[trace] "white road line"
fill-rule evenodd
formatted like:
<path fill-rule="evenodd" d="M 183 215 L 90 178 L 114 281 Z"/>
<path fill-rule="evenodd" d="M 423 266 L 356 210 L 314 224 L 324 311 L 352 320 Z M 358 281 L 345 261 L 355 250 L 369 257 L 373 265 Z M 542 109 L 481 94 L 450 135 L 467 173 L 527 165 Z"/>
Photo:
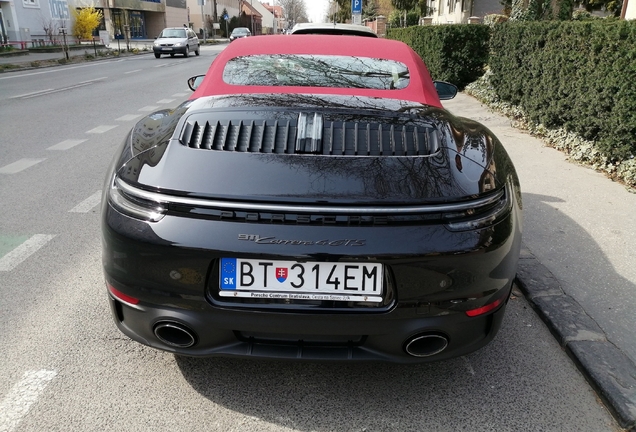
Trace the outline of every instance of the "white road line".
<path fill-rule="evenodd" d="M 159 109 L 161 107 L 159 106 L 146 106 L 141 108 L 137 111 L 148 112 L 155 111 Z"/>
<path fill-rule="evenodd" d="M 116 121 L 130 121 L 135 119 L 139 117 L 141 115 L 135 114 L 131 114 L 129 115 L 125 115 L 121 117 L 116 119 Z"/>
<path fill-rule="evenodd" d="M 176 93 L 171 96 L 175 97 L 184 97 L 188 95 L 190 93 Z"/>
<path fill-rule="evenodd" d="M 117 127 L 119 126 L 117 125 L 103 125 L 95 128 L 86 132 L 88 134 L 99 134 L 104 133 Z"/>
<path fill-rule="evenodd" d="M 82 84 L 88 84 L 107 79 L 109 77 L 101 77 L 97 78 L 81 82 L 79 83 Z"/>
<path fill-rule="evenodd" d="M 25 158 L 17 161 L 13 163 L 0 168 L 0 174 L 14 174 L 24 170 L 41 162 L 47 159 L 33 159 Z"/>
<path fill-rule="evenodd" d="M 54 90 L 55 89 L 45 89 L 39 91 L 23 94 L 11 97 L 9 98 L 12 99 L 21 98 L 34 95 L 38 95 L 41 93 L 46 92 L 50 92 Z"/>
<path fill-rule="evenodd" d="M 46 74 L 60 72 L 64 72 L 70 70 L 81 68 L 92 67 L 97 66 L 101 66 L 102 64 L 100 61 L 95 63 L 91 63 L 84 65 L 62 68 L 54 67 L 56 68 L 47 68 L 47 70 L 41 72 L 23 73 L 17 73 L 7 74 L 8 76 L 4 76 L 0 77 L 0 80 L 12 79 L 25 77 L 30 76 Z M 121 62 L 126 60 L 124 59 L 120 59 L 116 60 L 112 60 L 109 62 Z"/>
<path fill-rule="evenodd" d="M 134 70 L 126 72 L 124 73 L 126 74 L 130 74 L 138 72 L 140 72 L 143 70 L 141 69 L 136 69 L 138 70 Z"/>
<path fill-rule="evenodd" d="M 100 204 L 101 200 L 102 192 L 98 191 L 80 203 L 68 212 L 77 213 L 87 213 L 95 207 Z"/>
<path fill-rule="evenodd" d="M 0 272 L 5 271 L 10 271 L 12 270 L 45 245 L 56 236 L 54 235 L 36 234 L 5 255 L 0 258 Z"/>
<path fill-rule="evenodd" d="M 9 99 L 17 99 L 19 98 L 24 99 L 28 99 L 40 96 L 42 96 L 74 89 L 77 88 L 87 86 L 93 84 L 98 81 L 106 79 L 108 77 L 101 77 L 95 79 L 82 82 L 70 86 L 54 89 L 49 89 L 23 95 L 10 97 Z"/>
<path fill-rule="evenodd" d="M 59 143 L 48 148 L 46 149 L 49 150 L 67 150 L 80 144 L 88 140 L 84 139 L 80 139 L 82 140 L 66 140 Z"/>
<path fill-rule="evenodd" d="M 158 104 L 166 104 L 174 102 L 174 99 L 163 99 L 156 102 Z"/>
<path fill-rule="evenodd" d="M 5 432 L 12 432 L 19 424 L 22 419 L 27 413 L 32 405 L 35 403 L 50 381 L 56 376 L 57 372 L 50 370 L 41 370 L 37 371 L 29 371 L 25 372 L 20 382 L 16 383 L 0 403 L 0 431 Z"/>

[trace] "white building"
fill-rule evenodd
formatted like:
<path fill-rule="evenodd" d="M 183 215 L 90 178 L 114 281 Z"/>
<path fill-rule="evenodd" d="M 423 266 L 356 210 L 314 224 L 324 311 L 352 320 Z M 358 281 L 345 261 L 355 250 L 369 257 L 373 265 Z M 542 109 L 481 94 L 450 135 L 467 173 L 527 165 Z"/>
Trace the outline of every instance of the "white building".
<path fill-rule="evenodd" d="M 433 11 L 428 17 L 433 24 L 465 24 L 470 22 L 469 20 L 471 17 L 483 19 L 485 15 L 496 13 L 501 13 L 503 7 L 498 0 L 429 0 L 428 4 L 429 10 Z"/>

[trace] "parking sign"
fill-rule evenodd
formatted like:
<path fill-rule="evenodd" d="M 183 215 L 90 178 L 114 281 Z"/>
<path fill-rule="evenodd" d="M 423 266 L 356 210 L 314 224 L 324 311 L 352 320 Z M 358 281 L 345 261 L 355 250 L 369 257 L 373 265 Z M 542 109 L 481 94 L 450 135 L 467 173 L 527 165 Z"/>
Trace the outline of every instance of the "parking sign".
<path fill-rule="evenodd" d="M 352 0 L 352 14 L 361 14 L 362 12 L 362 0 Z"/>

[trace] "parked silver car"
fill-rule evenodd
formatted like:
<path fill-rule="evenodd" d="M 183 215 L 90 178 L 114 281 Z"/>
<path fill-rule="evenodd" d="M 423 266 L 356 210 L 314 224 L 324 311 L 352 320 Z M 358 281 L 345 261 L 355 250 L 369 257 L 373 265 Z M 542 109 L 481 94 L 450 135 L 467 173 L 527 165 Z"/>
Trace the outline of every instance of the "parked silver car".
<path fill-rule="evenodd" d="M 200 53 L 199 39 L 194 31 L 185 27 L 174 27 L 172 28 L 165 28 L 154 42 L 153 47 L 154 54 L 156 58 L 160 58 L 162 54 L 168 54 L 172 57 L 176 54 L 182 54 L 187 58 L 192 50 L 198 56 Z"/>

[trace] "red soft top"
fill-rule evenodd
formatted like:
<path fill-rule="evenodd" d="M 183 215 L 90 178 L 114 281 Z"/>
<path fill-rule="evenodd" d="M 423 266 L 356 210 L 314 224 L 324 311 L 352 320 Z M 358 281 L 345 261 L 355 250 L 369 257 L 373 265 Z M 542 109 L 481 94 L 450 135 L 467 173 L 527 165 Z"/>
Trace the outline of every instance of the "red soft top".
<path fill-rule="evenodd" d="M 234 41 L 214 60 L 201 84 L 190 99 L 215 95 L 267 93 L 331 94 L 342 95 L 352 95 L 407 100 L 441 108 L 442 106 L 427 69 L 420 57 L 406 44 L 392 40 L 351 36 L 315 35 L 274 35 L 243 38 Z M 387 59 L 402 62 L 408 67 L 410 74 L 410 82 L 406 88 L 398 90 L 387 90 L 290 86 L 256 86 L 230 85 L 223 81 L 223 71 L 226 64 L 231 58 L 259 54 L 296 54 L 345 55 Z"/>

